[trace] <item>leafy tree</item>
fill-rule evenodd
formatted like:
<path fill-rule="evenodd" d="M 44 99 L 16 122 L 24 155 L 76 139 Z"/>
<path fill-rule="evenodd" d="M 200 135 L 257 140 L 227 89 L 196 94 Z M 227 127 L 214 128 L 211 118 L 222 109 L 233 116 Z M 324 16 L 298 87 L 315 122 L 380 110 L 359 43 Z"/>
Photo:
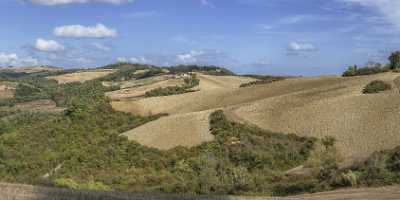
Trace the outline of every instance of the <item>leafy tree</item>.
<path fill-rule="evenodd" d="M 389 58 L 390 62 L 390 68 L 392 69 L 396 69 L 400 68 L 400 51 L 395 51 L 397 52 L 393 52 Z"/>

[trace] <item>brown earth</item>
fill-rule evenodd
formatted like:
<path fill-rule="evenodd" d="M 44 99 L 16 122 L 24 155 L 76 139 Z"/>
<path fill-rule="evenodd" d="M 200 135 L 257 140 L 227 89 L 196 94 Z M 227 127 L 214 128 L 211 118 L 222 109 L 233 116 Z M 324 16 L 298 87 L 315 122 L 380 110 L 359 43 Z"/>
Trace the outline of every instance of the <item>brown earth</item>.
<path fill-rule="evenodd" d="M 333 136 L 337 141 L 337 146 L 339 151 L 344 158 L 344 164 L 349 164 L 355 161 L 363 159 L 375 151 L 383 150 L 393 148 L 400 143 L 400 138 L 397 133 L 400 128 L 400 114 L 400 96 L 396 87 L 391 91 L 382 93 L 365 95 L 361 93 L 363 87 L 371 81 L 377 79 L 392 82 L 398 75 L 388 73 L 364 77 L 343 78 L 339 81 L 325 86 L 319 85 L 315 88 L 259 100 L 242 105 L 229 108 L 226 112 L 231 119 L 236 121 L 249 123 L 274 132 L 291 133 L 297 134 L 303 136 L 312 136 L 320 138 L 328 136 Z"/>
<path fill-rule="evenodd" d="M 204 200 L 208 199 L 213 200 L 395 200 L 400 199 L 400 186 L 395 186 L 376 188 L 342 189 L 334 191 L 311 194 L 300 195 L 291 197 L 278 197 L 244 196 L 204 196 L 184 195 L 180 195 L 157 193 L 135 193 L 113 192 L 100 191 L 80 190 L 73 190 L 36 186 L 0 183 L 0 200 L 51 200 L 58 199 L 79 200 L 86 199 L 95 200 L 99 199 L 122 200 Z"/>
<path fill-rule="evenodd" d="M 210 134 L 209 121 L 209 115 L 212 111 L 211 109 L 207 111 L 195 112 L 191 113 L 167 116 L 145 124 L 127 132 L 123 133 L 123 135 L 128 137 L 128 139 L 136 141 L 144 145 L 161 149 L 170 149 L 177 146 L 183 146 L 190 147 L 198 145 L 204 142 L 212 141 L 214 138 L 212 134 Z"/>

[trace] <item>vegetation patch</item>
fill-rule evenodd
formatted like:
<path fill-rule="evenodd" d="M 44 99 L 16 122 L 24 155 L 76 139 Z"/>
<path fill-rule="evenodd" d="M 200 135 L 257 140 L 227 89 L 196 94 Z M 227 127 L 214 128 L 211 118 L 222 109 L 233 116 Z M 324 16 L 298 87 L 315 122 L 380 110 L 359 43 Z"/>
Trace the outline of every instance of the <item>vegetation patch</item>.
<path fill-rule="evenodd" d="M 246 75 L 244 76 L 254 78 L 258 79 L 258 80 L 247 83 L 241 84 L 240 87 L 247 87 L 262 84 L 267 84 L 278 81 L 284 80 L 288 78 L 289 77 L 283 77 L 271 76 L 253 75 Z"/>
<path fill-rule="evenodd" d="M 363 90 L 363 94 L 378 93 L 384 91 L 389 90 L 391 89 L 391 85 L 383 81 L 379 80 L 375 80 L 366 85 Z"/>
<path fill-rule="evenodd" d="M 187 93 L 189 92 L 193 92 L 192 88 L 193 88 L 199 85 L 200 81 L 197 77 L 196 74 L 192 74 L 189 78 L 185 78 L 184 81 L 185 82 L 184 85 L 180 86 L 176 86 L 162 87 L 151 90 L 146 92 L 145 95 L 147 97 L 166 96 L 181 94 Z"/>
<path fill-rule="evenodd" d="M 189 65 L 177 65 L 179 66 L 170 67 L 166 68 L 168 69 L 170 73 L 175 74 L 187 73 L 192 72 L 201 72 L 208 75 L 223 76 L 232 76 L 236 75 L 235 73 L 227 69 L 221 67 L 213 66 L 209 66 Z"/>
<path fill-rule="evenodd" d="M 351 66 L 341 75 L 344 77 L 355 76 L 359 76 L 376 74 L 390 71 L 390 68 L 386 67 L 384 67 L 378 64 L 378 65 L 375 66 L 358 68 L 356 65 L 352 66 Z"/>

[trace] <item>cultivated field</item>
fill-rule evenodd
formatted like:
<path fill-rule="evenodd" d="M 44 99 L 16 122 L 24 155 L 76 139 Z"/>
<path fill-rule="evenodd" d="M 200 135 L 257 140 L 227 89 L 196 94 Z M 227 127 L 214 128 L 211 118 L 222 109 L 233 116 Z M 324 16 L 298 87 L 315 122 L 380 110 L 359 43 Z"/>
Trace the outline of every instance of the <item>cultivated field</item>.
<path fill-rule="evenodd" d="M 183 146 L 190 147 L 198 145 L 204 142 L 211 141 L 214 137 L 210 134 L 209 121 L 209 115 L 212 111 L 211 109 L 207 111 L 195 112 L 191 113 L 167 116 L 145 124 L 128 132 L 122 133 L 130 139 L 134 140 L 144 145 L 161 149 L 169 149 L 178 146 Z"/>
<path fill-rule="evenodd" d="M 363 159 L 371 153 L 376 151 L 393 148 L 400 143 L 400 138 L 397 133 L 400 127 L 399 121 L 400 119 L 400 96 L 396 88 L 389 92 L 365 95 L 361 93 L 362 88 L 371 81 L 377 79 L 391 82 L 399 75 L 387 73 L 365 77 L 343 78 L 339 81 L 326 86 L 317 85 L 312 89 L 259 100 L 243 105 L 230 108 L 227 114 L 234 120 L 254 124 L 262 128 L 276 132 L 293 133 L 304 136 L 313 136 L 321 138 L 328 136 L 332 136 L 337 139 L 337 145 L 340 152 L 345 159 L 345 163 L 350 163 L 355 160 Z"/>
<path fill-rule="evenodd" d="M 321 138 L 332 135 L 337 141 L 337 146 L 344 159 L 344 164 L 363 159 L 371 153 L 375 151 L 393 148 L 400 143 L 400 136 L 396 133 L 400 128 L 400 96 L 398 87 L 399 79 L 397 73 L 385 73 L 375 75 L 345 78 L 336 76 L 310 77 L 293 78 L 264 85 L 258 85 L 242 88 L 238 88 L 241 83 L 250 82 L 249 78 L 237 77 L 224 77 L 200 75 L 200 91 L 178 95 L 131 100 L 116 101 L 112 102 L 113 107 L 117 110 L 144 115 L 164 113 L 171 114 L 170 118 L 185 114 L 217 109 L 223 109 L 229 118 L 235 121 L 253 124 L 268 130 L 285 133 L 293 133 L 304 136 L 313 136 Z M 365 95 L 361 93 L 364 86 L 373 80 L 379 80 L 390 82 L 394 86 L 392 90 L 382 93 Z M 168 120 L 159 119 L 152 123 L 162 127 L 168 127 L 171 131 L 157 130 L 169 136 L 174 132 L 179 136 L 191 131 L 182 128 L 183 133 L 176 133 L 181 123 L 172 123 Z M 156 143 L 152 145 L 149 139 L 145 145 L 157 147 Z"/>
<path fill-rule="evenodd" d="M 290 197 L 272 197 L 228 196 L 203 196 L 181 195 L 150 193 L 134 193 L 112 192 L 101 191 L 79 190 L 76 191 L 64 189 L 35 186 L 25 185 L 0 183 L 0 192 L 2 200 L 84 200 L 98 200 L 102 199 L 129 200 L 204 200 L 208 199 L 213 200 L 323 200 L 391 200 L 400 199 L 400 186 L 395 186 L 376 188 L 345 189 L 320 193 L 302 195 Z"/>
<path fill-rule="evenodd" d="M 55 76 L 50 76 L 46 78 L 50 79 L 55 80 L 62 84 L 66 83 L 77 82 L 83 82 L 106 76 L 107 75 L 112 73 L 116 70 L 110 69 L 104 69 L 100 70 L 83 71 L 71 73 Z"/>

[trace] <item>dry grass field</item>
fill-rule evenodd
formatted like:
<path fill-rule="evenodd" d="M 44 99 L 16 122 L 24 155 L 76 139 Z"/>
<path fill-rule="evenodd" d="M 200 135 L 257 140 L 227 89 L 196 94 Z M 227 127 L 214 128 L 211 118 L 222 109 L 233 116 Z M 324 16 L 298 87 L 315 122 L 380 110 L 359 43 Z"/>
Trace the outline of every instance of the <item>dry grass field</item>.
<path fill-rule="evenodd" d="M 276 132 L 293 133 L 304 136 L 313 136 L 321 138 L 328 136 L 333 136 L 337 141 L 337 146 L 341 154 L 345 159 L 343 164 L 349 164 L 353 161 L 363 159 L 371 153 L 376 151 L 393 148 L 400 143 L 400 138 L 397 133 L 400 128 L 399 119 L 400 121 L 400 96 L 396 88 L 392 91 L 383 93 L 365 95 L 361 93 L 362 88 L 371 81 L 376 79 L 385 80 L 389 82 L 393 81 L 397 75 L 388 73 L 364 77 L 347 78 L 327 86 L 322 86 L 316 85 L 315 88 L 294 93 L 263 99 L 243 105 L 230 108 L 227 112 L 231 119 L 242 122 L 254 124 L 262 128 Z"/>
<path fill-rule="evenodd" d="M 0 199 L 3 200 L 90 200 L 139 200 L 219 200 L 395 200 L 400 199 L 400 190 L 399 186 L 394 186 L 378 188 L 369 188 L 347 189 L 312 194 L 308 194 L 290 197 L 261 197 L 239 196 L 203 196 L 183 195 L 179 195 L 155 193 L 134 193 L 112 192 L 101 191 L 79 190 L 74 191 L 65 189 L 45 187 L 25 185 L 0 183 Z"/>
<path fill-rule="evenodd" d="M 71 73 L 55 76 L 50 76 L 46 78 L 50 79 L 55 80 L 59 82 L 61 84 L 75 82 L 83 82 L 106 76 L 107 75 L 112 73 L 116 70 L 110 69 L 104 69 L 100 70 L 83 71 Z"/>
<path fill-rule="evenodd" d="M 131 140 L 134 140 L 144 145 L 161 149 L 169 149 L 178 146 L 184 146 L 189 147 L 198 145 L 204 142 L 210 141 L 214 138 L 209 129 L 209 115 L 213 110 L 209 110 L 207 111 L 195 112 L 191 113 L 167 116 L 145 124 L 139 127 L 122 134 L 126 136 Z"/>
<path fill-rule="evenodd" d="M 153 122 L 152 126 L 137 127 L 139 131 L 156 132 L 154 126 L 166 127 L 175 131 L 168 131 L 168 136 L 173 132 L 178 135 L 186 134 L 187 129 L 180 129 L 181 123 L 171 123 L 171 119 L 177 118 L 181 115 L 222 108 L 231 120 L 252 124 L 262 128 L 276 132 L 292 133 L 304 136 L 314 136 L 320 138 L 332 135 L 337 141 L 337 146 L 344 159 L 343 165 L 354 161 L 361 160 L 375 151 L 393 148 L 400 143 L 400 136 L 396 133 L 400 128 L 400 112 L 399 75 L 394 73 L 384 73 L 375 75 L 345 78 L 337 76 L 309 77 L 292 78 L 264 85 L 257 85 L 243 88 L 239 88 L 240 84 L 251 80 L 241 77 L 224 77 L 200 75 L 200 91 L 178 95 L 131 100 L 116 101 L 112 102 L 114 109 L 144 115 L 164 113 L 170 114 L 169 120 L 162 118 Z M 385 80 L 394 86 L 391 91 L 375 94 L 362 94 L 363 87 L 373 80 Z M 152 146 L 150 139 L 146 141 L 146 145 L 157 147 L 156 142 Z M 161 134 L 165 133 L 164 129 L 158 129 Z M 182 130 L 184 133 L 179 133 L 175 130 Z M 177 145 L 166 145 L 171 148 Z M 176 137 L 178 142 L 180 137 Z"/>

